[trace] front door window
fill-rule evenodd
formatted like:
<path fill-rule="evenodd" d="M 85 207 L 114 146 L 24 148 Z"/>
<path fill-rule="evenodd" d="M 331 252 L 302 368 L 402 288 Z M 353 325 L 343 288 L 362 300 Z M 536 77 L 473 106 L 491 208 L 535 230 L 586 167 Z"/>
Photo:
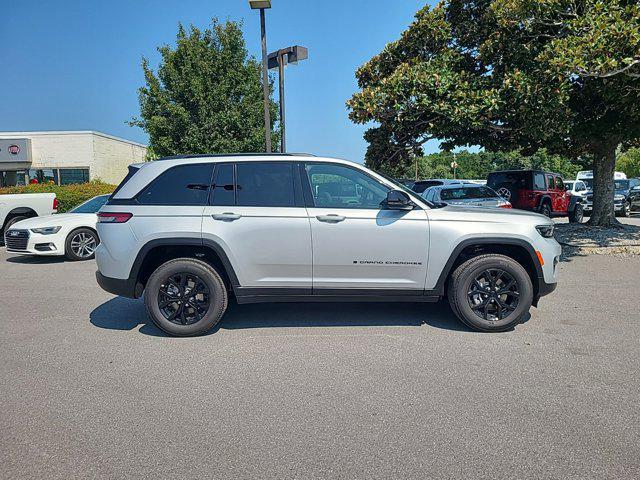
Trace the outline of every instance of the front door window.
<path fill-rule="evenodd" d="M 365 174 L 347 166 L 332 164 L 306 164 L 306 170 L 311 188 L 314 205 L 318 207 L 328 208 L 369 209 L 380 209 L 382 203 L 386 198 L 389 188 L 380 182 Z"/>

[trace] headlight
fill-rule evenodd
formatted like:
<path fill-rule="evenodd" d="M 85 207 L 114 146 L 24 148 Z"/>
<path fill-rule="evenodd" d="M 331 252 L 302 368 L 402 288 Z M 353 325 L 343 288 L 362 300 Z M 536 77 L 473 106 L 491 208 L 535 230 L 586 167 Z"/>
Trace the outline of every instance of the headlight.
<path fill-rule="evenodd" d="M 37 228 L 31 229 L 32 232 L 44 235 L 49 235 L 57 233 L 61 228 L 61 226 L 52 226 L 54 227 L 49 227 Z"/>
<path fill-rule="evenodd" d="M 554 234 L 554 230 L 555 226 L 553 225 L 540 225 L 535 227 L 542 237 L 547 238 L 552 238 Z"/>
<path fill-rule="evenodd" d="M 623 195 L 615 195 L 614 198 L 615 201 L 621 201 L 625 199 L 625 196 Z"/>

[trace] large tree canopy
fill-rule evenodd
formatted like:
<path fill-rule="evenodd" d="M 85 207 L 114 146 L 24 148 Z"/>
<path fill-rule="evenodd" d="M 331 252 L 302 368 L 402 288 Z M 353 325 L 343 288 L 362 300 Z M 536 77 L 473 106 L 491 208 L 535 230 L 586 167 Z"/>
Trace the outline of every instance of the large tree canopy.
<path fill-rule="evenodd" d="M 175 49 L 166 45 L 159 48 L 162 59 L 156 76 L 145 58 L 142 63 L 146 85 L 138 90 L 142 118 L 134 118 L 130 123 L 141 127 L 148 132 L 150 139 L 150 150 L 155 157 L 176 154 L 253 152 L 265 152 L 263 100 L 260 71 L 260 64 L 248 56 L 240 25 L 231 21 L 220 23 L 214 18 L 212 28 L 201 31 L 193 26 L 187 31 L 179 24 Z M 277 105 L 271 101 L 272 132 L 277 116 Z M 274 132 L 272 143 L 277 144 L 279 140 L 278 132 Z"/>
<path fill-rule="evenodd" d="M 384 50 L 356 72 L 360 90 L 348 103 L 351 119 L 357 123 L 378 122 L 365 134 L 370 146 L 367 156 L 368 163 L 380 157 L 393 164 L 407 162 L 412 155 L 419 154 L 421 145 L 431 139 L 441 139 L 444 147 L 479 145 L 490 151 L 520 149 L 527 154 L 543 148 L 575 158 L 587 154 L 593 156 L 596 179 L 594 212 L 590 222 L 601 225 L 613 223 L 613 171 L 617 145 L 640 138 L 640 8 L 637 0 L 445 0 L 433 9 L 426 7 L 417 13 L 416 19 L 398 40 L 387 45 Z"/>

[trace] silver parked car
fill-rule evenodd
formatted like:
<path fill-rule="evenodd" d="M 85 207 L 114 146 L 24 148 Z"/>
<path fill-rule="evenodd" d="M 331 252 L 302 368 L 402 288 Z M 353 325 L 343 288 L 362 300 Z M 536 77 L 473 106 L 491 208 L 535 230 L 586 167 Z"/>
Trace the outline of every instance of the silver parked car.
<path fill-rule="evenodd" d="M 500 196 L 492 189 L 486 186 L 471 184 L 466 184 L 462 185 L 452 185 L 436 186 L 428 188 L 422 195 L 426 200 L 434 204 L 453 205 L 471 207 L 487 207 L 512 208 L 510 202 Z"/>
<path fill-rule="evenodd" d="M 518 210 L 448 206 L 428 202 L 415 193 L 361 165 L 337 159 L 291 154 L 177 156 L 131 167 L 131 172 L 98 214 L 97 279 L 102 288 L 113 293 L 136 298 L 143 295 L 150 317 L 160 329 L 174 335 L 194 335 L 210 330 L 220 321 L 232 296 L 237 303 L 327 301 L 433 302 L 447 295 L 454 313 L 466 324 L 481 331 L 504 331 L 519 323 L 539 298 L 555 290 L 561 246 L 553 239 L 554 222 L 542 215 Z"/>

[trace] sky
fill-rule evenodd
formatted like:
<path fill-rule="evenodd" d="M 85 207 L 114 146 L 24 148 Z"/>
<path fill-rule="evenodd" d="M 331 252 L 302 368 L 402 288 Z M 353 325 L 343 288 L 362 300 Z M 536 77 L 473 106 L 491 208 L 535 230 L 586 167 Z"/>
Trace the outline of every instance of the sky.
<path fill-rule="evenodd" d="M 213 17 L 244 21 L 243 29 L 250 54 L 260 58 L 259 12 L 250 10 L 247 0 L 71 0 L 27 1 L 1 0 L 3 16 L 0 34 L 0 131 L 95 130 L 143 143 L 149 139 L 144 131 L 125 122 L 139 113 L 137 90 L 144 82 L 140 60 L 144 55 L 155 69 L 159 61 L 157 46 L 174 43 L 178 23 L 205 28 Z M 357 89 L 354 71 L 382 49 L 387 43 L 398 38 L 412 21 L 415 13 L 428 2 L 415 0 L 272 0 L 272 9 L 267 11 L 267 39 L 269 51 L 296 44 L 309 48 L 309 60 L 288 68 L 286 74 L 287 151 L 306 152 L 363 162 L 366 144 L 362 136 L 367 127 L 353 124 L 348 118 L 345 103 Z M 425 151 L 436 151 L 439 143 L 431 141 Z"/>

